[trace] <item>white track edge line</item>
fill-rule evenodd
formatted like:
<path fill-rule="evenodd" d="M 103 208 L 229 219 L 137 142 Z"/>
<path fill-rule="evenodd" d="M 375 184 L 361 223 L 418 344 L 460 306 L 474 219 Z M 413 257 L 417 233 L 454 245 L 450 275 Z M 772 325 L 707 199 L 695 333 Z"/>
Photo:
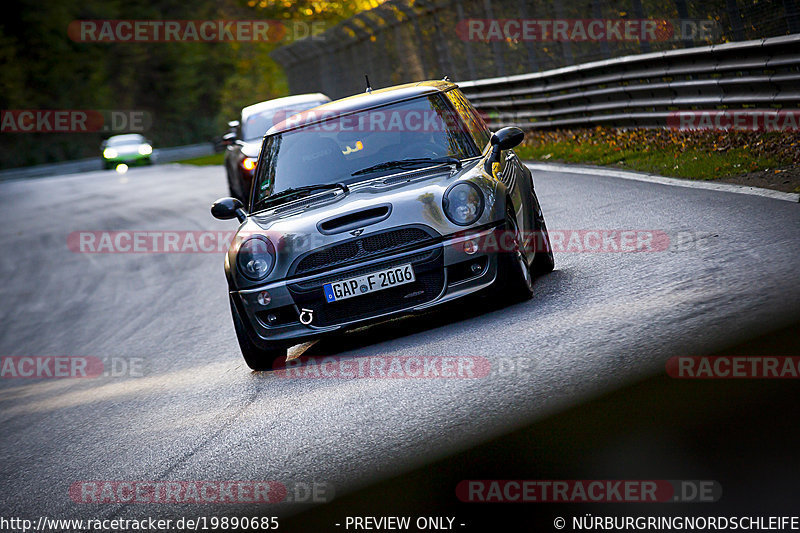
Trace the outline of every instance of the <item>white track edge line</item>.
<path fill-rule="evenodd" d="M 563 173 L 584 174 L 613 177 L 645 182 L 684 187 L 759 196 L 788 201 L 795 203 L 800 202 L 800 193 L 791 193 L 755 187 L 705 181 L 696 181 L 635 172 L 597 167 L 577 166 L 566 164 L 530 162 L 525 162 L 526 166 L 533 170 L 547 171 Z"/>

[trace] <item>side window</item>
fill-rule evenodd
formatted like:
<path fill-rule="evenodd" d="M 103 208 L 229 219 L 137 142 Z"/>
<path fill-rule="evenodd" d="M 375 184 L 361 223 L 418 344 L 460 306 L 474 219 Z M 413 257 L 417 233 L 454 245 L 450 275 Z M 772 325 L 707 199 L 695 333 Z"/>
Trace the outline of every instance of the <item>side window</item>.
<path fill-rule="evenodd" d="M 482 151 L 490 140 L 490 133 L 485 123 L 480 115 L 458 89 L 453 89 L 446 93 L 448 97 L 466 125 L 478 148 Z"/>

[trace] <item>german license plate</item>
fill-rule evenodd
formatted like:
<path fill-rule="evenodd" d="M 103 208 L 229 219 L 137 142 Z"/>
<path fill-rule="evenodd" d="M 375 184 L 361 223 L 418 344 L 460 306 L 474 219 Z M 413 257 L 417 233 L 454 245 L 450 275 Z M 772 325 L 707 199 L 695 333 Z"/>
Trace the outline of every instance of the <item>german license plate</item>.
<path fill-rule="evenodd" d="M 411 264 L 406 264 L 348 279 L 326 284 L 323 287 L 326 299 L 328 303 L 342 300 L 414 282 L 416 278 Z"/>

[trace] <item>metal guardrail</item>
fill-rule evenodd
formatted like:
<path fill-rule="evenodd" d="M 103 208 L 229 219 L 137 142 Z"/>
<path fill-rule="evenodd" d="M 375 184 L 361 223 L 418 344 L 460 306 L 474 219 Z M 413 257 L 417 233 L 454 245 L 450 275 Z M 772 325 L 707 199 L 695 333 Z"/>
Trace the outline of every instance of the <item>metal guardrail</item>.
<path fill-rule="evenodd" d="M 100 170 L 103 169 L 102 157 L 98 157 L 64 162 L 9 169 L 0 171 L 0 182 L 7 180 L 22 179 L 63 175 Z M 154 149 L 152 159 L 154 164 L 162 164 L 207 155 L 214 154 L 214 146 L 211 142 L 191 145 Z"/>
<path fill-rule="evenodd" d="M 8 180 L 34 178 L 70 174 L 100 170 L 103 168 L 101 157 L 97 157 L 78 160 L 16 168 L 0 171 L 0 182 Z"/>
<path fill-rule="evenodd" d="M 460 87 L 476 108 L 485 114 L 491 128 L 510 125 L 526 128 L 586 127 L 603 124 L 610 126 L 665 127 L 670 114 L 677 111 L 760 108 L 800 108 L 800 33 L 787 36 L 628 56 L 528 74 L 459 82 Z"/>

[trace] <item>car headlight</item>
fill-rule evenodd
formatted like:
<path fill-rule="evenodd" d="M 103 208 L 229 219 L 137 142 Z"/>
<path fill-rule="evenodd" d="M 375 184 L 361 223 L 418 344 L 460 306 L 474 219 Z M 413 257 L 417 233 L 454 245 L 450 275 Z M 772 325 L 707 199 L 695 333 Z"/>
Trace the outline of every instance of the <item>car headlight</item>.
<path fill-rule="evenodd" d="M 241 165 L 243 169 L 249 172 L 250 171 L 254 170 L 256 166 L 256 160 L 252 158 L 246 157 L 241 161 Z"/>
<path fill-rule="evenodd" d="M 103 157 L 106 159 L 110 159 L 118 157 L 118 153 L 115 149 L 111 148 L 106 148 L 103 152 Z"/>
<path fill-rule="evenodd" d="M 244 241 L 239 248 L 237 254 L 237 262 L 239 270 L 244 276 L 251 280 L 258 281 L 266 278 L 274 266 L 275 260 L 275 253 L 274 248 L 271 242 L 265 238 L 257 237 L 251 237 Z"/>
<path fill-rule="evenodd" d="M 139 154 L 144 155 L 148 155 L 152 154 L 153 149 L 152 148 L 149 144 L 145 144 L 140 146 L 138 150 Z"/>
<path fill-rule="evenodd" d="M 449 189 L 445 194 L 443 200 L 443 209 L 447 217 L 455 224 L 464 226 L 473 224 L 482 214 L 484 207 L 484 198 L 482 193 L 476 185 L 470 182 L 465 181 L 456 184 Z"/>

